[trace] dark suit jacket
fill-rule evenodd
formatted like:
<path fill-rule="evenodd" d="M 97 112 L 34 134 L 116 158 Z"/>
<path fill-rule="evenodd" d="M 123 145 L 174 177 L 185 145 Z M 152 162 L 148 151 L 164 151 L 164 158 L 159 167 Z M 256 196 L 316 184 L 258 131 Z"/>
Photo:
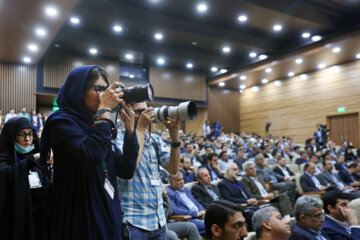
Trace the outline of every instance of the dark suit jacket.
<path fill-rule="evenodd" d="M 290 240 L 316 240 L 316 239 L 313 233 L 312 233 L 308 230 L 302 227 L 297 224 L 296 223 L 292 230 L 291 235 L 289 239 Z M 321 235 L 326 238 L 326 239 L 331 240 L 329 236 L 322 230 L 322 234 Z"/>
<path fill-rule="evenodd" d="M 304 192 L 315 192 L 320 191 L 315 185 L 315 184 L 311 178 L 311 177 L 304 173 L 300 178 L 300 183 L 302 188 Z M 327 185 L 325 181 L 322 179 L 317 177 L 317 178 L 322 186 L 326 186 Z"/>
<path fill-rule="evenodd" d="M 335 189 L 339 190 L 336 184 L 333 180 L 330 175 L 324 172 L 323 172 L 317 175 L 317 177 L 319 180 L 320 178 L 327 183 L 330 183 L 333 187 L 334 185 Z M 346 185 L 340 178 L 337 174 L 333 174 L 337 180 L 337 181 L 343 183 L 345 187 Z"/>
<path fill-rule="evenodd" d="M 273 173 L 274 172 L 284 177 L 285 177 L 285 176 L 279 166 L 277 166 L 273 169 Z M 284 168 L 288 171 L 288 172 L 290 176 L 294 176 L 294 173 L 287 167 Z"/>
<path fill-rule="evenodd" d="M 172 189 L 169 185 L 166 188 L 168 194 L 168 198 L 170 201 L 171 205 L 173 209 L 173 214 L 176 215 L 190 215 L 195 218 L 197 217 L 197 212 L 193 211 L 191 211 L 182 199 L 176 190 Z M 199 211 L 204 210 L 203 206 L 193 197 L 189 189 L 185 187 L 184 186 L 183 190 L 189 199 L 196 205 L 199 210 Z"/>
<path fill-rule="evenodd" d="M 345 228 L 342 227 L 330 218 L 326 217 L 324 222 L 322 226 L 322 228 L 332 240 L 356 240 L 360 239 L 360 228 L 354 227 L 356 228 L 351 228 L 351 234 L 348 233 Z"/>
<path fill-rule="evenodd" d="M 264 154 L 263 152 L 264 158 L 273 158 L 273 155 L 269 155 L 269 154 L 264 152 Z"/>
<path fill-rule="evenodd" d="M 195 178 L 194 173 L 189 171 L 185 172 L 184 170 L 180 169 L 179 171 L 182 173 L 184 181 L 184 183 L 187 183 L 195 181 Z"/>
<path fill-rule="evenodd" d="M 251 196 L 247 190 L 246 186 L 242 183 L 238 181 L 235 182 L 242 190 L 246 195 L 246 199 L 242 194 L 240 190 L 237 186 L 235 186 L 233 182 L 226 178 L 224 178 L 218 185 L 222 198 L 226 200 L 237 204 L 240 203 L 247 203 L 247 199 L 251 197 Z"/>
<path fill-rule="evenodd" d="M 350 173 L 346 170 L 348 169 L 344 169 L 342 165 L 338 163 L 334 163 L 336 164 L 334 165 L 336 169 L 336 170 L 340 171 L 338 173 L 340 178 L 341 178 L 342 181 L 349 185 L 353 182 L 353 178 L 352 178 Z"/>
<path fill-rule="evenodd" d="M 254 181 L 247 176 L 244 176 L 241 181 L 245 186 L 247 190 L 250 194 L 250 195 L 259 200 L 264 198 L 262 197 L 260 191 Z M 256 178 L 264 188 L 266 191 L 266 185 L 265 187 L 264 180 L 259 176 L 256 177 Z"/>
<path fill-rule="evenodd" d="M 304 163 L 308 163 L 308 160 L 305 160 L 301 158 L 297 158 L 295 162 L 295 163 L 299 165 L 299 166 Z"/>
<path fill-rule="evenodd" d="M 199 185 L 201 184 L 197 183 L 191 188 L 191 192 L 193 196 L 205 209 L 214 201 L 211 196 L 207 190 L 204 185 Z M 219 198 L 220 199 L 222 199 L 221 195 L 217 186 L 216 185 L 210 184 L 211 188 L 214 192 Z"/>
<path fill-rule="evenodd" d="M 214 180 L 211 173 L 211 167 L 207 164 L 201 167 L 206 167 L 209 172 L 212 182 Z M 220 174 L 222 173 L 215 170 L 216 171 L 219 178 L 223 178 Z"/>

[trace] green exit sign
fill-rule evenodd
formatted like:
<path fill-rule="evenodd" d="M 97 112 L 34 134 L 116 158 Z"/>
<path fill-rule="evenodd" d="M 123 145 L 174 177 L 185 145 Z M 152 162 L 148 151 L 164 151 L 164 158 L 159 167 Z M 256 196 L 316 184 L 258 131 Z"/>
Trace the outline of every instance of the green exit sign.
<path fill-rule="evenodd" d="M 338 113 L 342 113 L 346 111 L 346 107 L 338 107 L 337 110 Z"/>

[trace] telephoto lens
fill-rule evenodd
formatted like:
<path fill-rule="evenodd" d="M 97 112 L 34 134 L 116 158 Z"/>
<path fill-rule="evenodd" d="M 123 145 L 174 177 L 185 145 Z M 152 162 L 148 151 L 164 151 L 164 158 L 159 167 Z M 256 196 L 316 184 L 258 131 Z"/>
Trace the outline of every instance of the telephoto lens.
<path fill-rule="evenodd" d="M 155 118 L 154 122 L 157 123 L 167 119 L 168 117 L 173 118 L 178 118 L 183 121 L 192 120 L 196 119 L 197 115 L 197 108 L 195 103 L 191 101 L 186 101 L 188 102 L 183 102 L 181 103 L 177 106 L 164 106 L 160 108 L 154 108 L 154 112 Z"/>
<path fill-rule="evenodd" d="M 150 101 L 150 102 L 154 100 L 154 93 L 152 85 L 149 83 L 145 85 L 139 85 L 130 87 L 126 87 L 122 84 L 119 86 L 121 87 L 124 94 L 123 98 L 127 103 L 136 102 Z"/>

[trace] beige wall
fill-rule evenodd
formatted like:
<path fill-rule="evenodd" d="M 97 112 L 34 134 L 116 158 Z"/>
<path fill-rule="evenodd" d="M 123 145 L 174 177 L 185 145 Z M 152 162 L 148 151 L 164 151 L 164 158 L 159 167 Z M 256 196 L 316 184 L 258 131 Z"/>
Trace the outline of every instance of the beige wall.
<path fill-rule="evenodd" d="M 265 136 L 265 123 L 270 120 L 272 124 L 269 132 L 276 136 L 280 135 L 293 136 L 297 142 L 304 142 L 304 140 L 313 136 L 317 123 L 326 123 L 326 116 L 333 115 L 338 115 L 337 108 L 342 106 L 346 106 L 346 113 L 355 112 L 360 112 L 360 99 L 359 95 L 360 91 L 360 61 L 338 66 L 340 70 L 337 74 L 330 68 L 308 74 L 309 79 L 305 81 L 298 76 L 282 81 L 282 86 L 278 87 L 271 83 L 261 87 L 259 92 L 255 93 L 249 88 L 240 95 L 240 128 L 242 132 L 258 132 Z"/>

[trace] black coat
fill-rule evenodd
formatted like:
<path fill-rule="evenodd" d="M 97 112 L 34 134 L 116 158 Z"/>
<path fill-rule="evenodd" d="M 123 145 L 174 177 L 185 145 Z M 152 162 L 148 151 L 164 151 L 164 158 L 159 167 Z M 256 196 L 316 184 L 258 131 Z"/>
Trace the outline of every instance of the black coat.
<path fill-rule="evenodd" d="M 201 184 L 197 183 L 191 188 L 191 192 L 194 197 L 205 209 L 214 201 L 211 196 L 206 189 L 204 185 L 199 185 Z M 222 199 L 218 188 L 216 185 L 210 184 L 211 188 L 214 192 L 219 198 L 220 199 Z"/>

